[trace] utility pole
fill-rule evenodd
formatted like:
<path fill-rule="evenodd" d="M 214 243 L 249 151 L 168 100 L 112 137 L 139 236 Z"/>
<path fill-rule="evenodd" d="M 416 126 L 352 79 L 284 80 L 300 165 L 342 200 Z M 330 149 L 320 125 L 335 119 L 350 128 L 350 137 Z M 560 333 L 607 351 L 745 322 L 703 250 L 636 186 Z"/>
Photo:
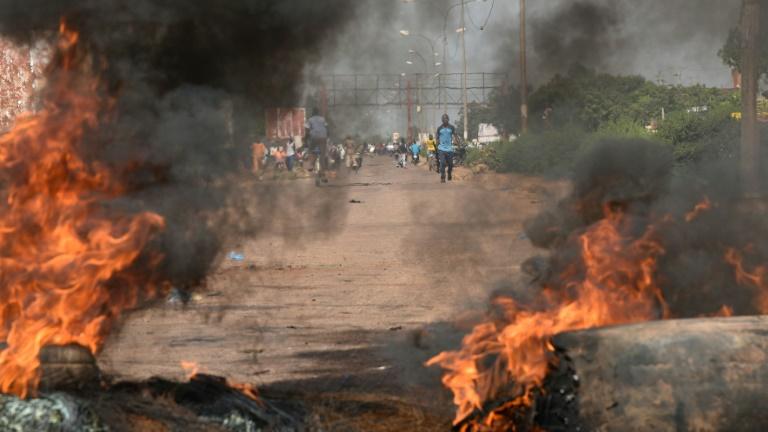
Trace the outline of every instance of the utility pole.
<path fill-rule="evenodd" d="M 467 95 L 467 67 L 466 52 L 465 35 L 466 31 L 465 18 L 465 1 L 461 0 L 461 37 L 462 45 L 463 67 L 462 85 L 463 95 L 464 131 L 463 135 L 465 143 L 468 139 L 469 121 L 469 117 Z"/>
<path fill-rule="evenodd" d="M 425 124 L 426 123 L 425 116 L 425 111 L 422 98 L 422 78 L 421 74 L 416 76 L 417 84 L 417 98 L 418 102 L 417 109 L 419 117 L 418 123 L 419 123 L 417 135 L 413 138 L 418 139 L 418 133 L 422 132 L 426 129 Z"/>
<path fill-rule="evenodd" d="M 448 42 L 447 35 L 444 28 L 443 49 L 443 76 L 439 77 L 440 89 L 441 97 L 443 101 L 443 114 L 447 113 L 447 95 L 444 94 L 443 87 L 445 84 L 445 80 L 447 77 L 447 46 Z"/>
<path fill-rule="evenodd" d="M 407 132 L 406 136 L 408 137 L 408 142 L 411 142 L 412 138 L 413 127 L 412 118 L 412 112 L 413 104 L 411 92 L 411 81 L 409 78 L 407 81 L 407 91 L 406 95 L 407 99 Z"/>
<path fill-rule="evenodd" d="M 527 133 L 528 129 L 528 103 L 527 80 L 527 66 L 526 43 L 526 0 L 520 0 L 520 74 L 520 90 L 521 104 L 520 108 L 521 120 L 521 134 Z"/>
<path fill-rule="evenodd" d="M 759 34 L 760 0 L 744 0 L 741 21 L 742 50 L 741 55 L 741 64 L 742 82 L 741 89 L 742 103 L 741 138 L 741 169 L 742 189 L 745 197 L 750 198 L 758 197 L 760 193 L 760 137 L 757 120 L 757 97 L 759 72 L 758 68 L 759 62 Z"/>

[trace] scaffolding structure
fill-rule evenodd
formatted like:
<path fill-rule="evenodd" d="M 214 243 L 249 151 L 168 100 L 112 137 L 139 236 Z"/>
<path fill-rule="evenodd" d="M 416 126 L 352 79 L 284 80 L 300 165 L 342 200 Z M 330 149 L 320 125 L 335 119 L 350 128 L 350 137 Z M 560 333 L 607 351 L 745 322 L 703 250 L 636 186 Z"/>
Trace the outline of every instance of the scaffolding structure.
<path fill-rule="evenodd" d="M 462 73 L 453 74 L 337 74 L 321 76 L 321 86 L 324 90 L 328 108 L 348 106 L 378 107 L 407 106 L 409 99 L 418 106 L 429 108 L 461 107 L 463 103 L 462 94 Z M 467 73 L 467 94 L 469 103 L 487 104 L 494 90 L 499 90 L 508 85 L 509 79 L 506 73 Z"/>

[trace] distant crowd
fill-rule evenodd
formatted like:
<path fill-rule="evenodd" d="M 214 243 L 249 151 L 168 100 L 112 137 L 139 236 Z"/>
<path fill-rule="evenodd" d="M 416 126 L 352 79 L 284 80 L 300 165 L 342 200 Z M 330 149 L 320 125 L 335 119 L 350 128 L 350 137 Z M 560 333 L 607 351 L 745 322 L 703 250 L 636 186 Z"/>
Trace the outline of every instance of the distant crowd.
<path fill-rule="evenodd" d="M 448 115 L 443 115 L 442 124 L 437 128 L 436 135 L 431 134 L 422 142 L 417 136 L 407 143 L 404 137 L 389 143 L 369 143 L 356 136 L 349 135 L 336 143 L 329 137 L 328 124 L 316 108 L 305 124 L 305 137 L 297 136 L 265 142 L 261 137 L 256 137 L 251 145 L 252 155 L 252 173 L 260 178 L 266 170 L 275 172 L 300 170 L 304 172 L 315 174 L 317 184 L 326 183 L 329 176 L 334 176 L 339 169 L 357 172 L 362 166 L 364 154 L 395 156 L 395 166 L 406 169 L 409 159 L 414 166 L 420 164 L 422 154 L 426 155 L 429 168 L 440 174 L 442 182 L 452 180 L 452 173 L 455 161 L 463 159 L 463 151 L 453 125 L 449 123 Z"/>

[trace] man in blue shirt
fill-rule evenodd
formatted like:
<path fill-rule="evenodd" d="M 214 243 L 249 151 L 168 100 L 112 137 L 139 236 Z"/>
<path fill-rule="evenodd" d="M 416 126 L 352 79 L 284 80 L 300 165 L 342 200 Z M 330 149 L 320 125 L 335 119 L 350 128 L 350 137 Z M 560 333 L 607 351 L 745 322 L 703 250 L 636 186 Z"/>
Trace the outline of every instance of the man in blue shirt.
<path fill-rule="evenodd" d="M 316 158 L 319 158 L 319 165 L 318 176 L 316 179 L 316 184 L 321 181 L 325 183 L 328 181 L 326 177 L 327 163 L 327 158 L 328 124 L 323 116 L 321 116 L 319 108 L 313 108 L 312 115 L 305 123 L 306 135 L 309 140 L 309 144 L 310 154 L 313 155 L 312 166 L 314 167 Z"/>
<path fill-rule="evenodd" d="M 421 150 L 421 147 L 418 141 L 414 141 L 411 146 L 410 148 L 412 156 L 412 160 L 414 164 L 418 164 Z"/>
<path fill-rule="evenodd" d="M 442 124 L 438 127 L 436 136 L 438 143 L 438 152 L 439 170 L 441 178 L 441 182 L 445 184 L 446 178 L 446 166 L 448 169 L 447 178 L 450 182 L 452 180 L 453 160 L 453 142 L 456 137 L 455 127 L 449 123 L 449 117 L 447 114 L 443 114 L 442 119 Z"/>

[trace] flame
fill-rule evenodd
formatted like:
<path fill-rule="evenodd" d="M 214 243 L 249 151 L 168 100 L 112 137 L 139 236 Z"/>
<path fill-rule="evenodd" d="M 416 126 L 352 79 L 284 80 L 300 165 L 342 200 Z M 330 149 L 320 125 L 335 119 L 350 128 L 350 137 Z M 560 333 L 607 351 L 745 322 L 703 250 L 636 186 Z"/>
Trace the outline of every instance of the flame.
<path fill-rule="evenodd" d="M 262 401 L 260 397 L 256 388 L 250 384 L 246 384 L 240 383 L 227 379 L 227 385 L 232 388 L 237 390 L 244 395 L 254 401 L 261 403 Z"/>
<path fill-rule="evenodd" d="M 676 223 L 676 218 L 666 215 L 657 219 L 638 238 L 636 221 L 617 207 L 606 205 L 603 209 L 603 219 L 569 240 L 579 246 L 580 254 L 549 286 L 543 286 L 535 306 L 523 305 L 508 297 L 496 298 L 494 302 L 500 312 L 487 321 L 478 325 L 464 338 L 460 350 L 441 353 L 428 361 L 427 366 L 438 365 L 445 369 L 442 381 L 453 393 L 457 409 L 454 423 L 461 431 L 502 430 L 518 430 L 515 416 L 531 408 L 537 396 L 543 391 L 541 387 L 551 365 L 557 361 L 552 337 L 560 333 L 599 327 L 670 318 L 671 314 L 656 278 L 658 260 L 665 255 L 659 227 Z M 758 310 L 768 314 L 768 265 L 751 265 L 758 255 L 752 246 L 741 249 L 725 248 L 724 261 L 732 267 L 736 282 L 755 289 Z M 690 223 L 715 206 L 708 198 L 704 198 L 691 211 L 680 216 L 680 222 Z M 707 316 L 732 317 L 735 309 L 724 303 L 719 310 Z"/>
<path fill-rule="evenodd" d="M 258 390 L 253 385 L 245 383 L 239 383 L 230 379 L 226 379 L 227 386 L 238 391 L 242 394 L 255 402 L 262 403 L 262 401 L 258 393 Z M 205 369 L 201 367 L 198 363 L 190 361 L 181 361 L 180 365 L 185 372 L 187 379 L 190 380 L 199 374 L 204 373 Z"/>
<path fill-rule="evenodd" d="M 696 219 L 703 213 L 711 209 L 712 207 L 712 203 L 707 196 L 702 201 L 695 206 L 693 210 L 686 214 L 685 221 L 689 223 Z"/>
<path fill-rule="evenodd" d="M 109 110 L 110 103 L 99 96 L 99 80 L 85 70 L 86 57 L 77 49 L 78 35 L 62 21 L 55 63 L 57 73 L 50 83 L 40 112 L 20 116 L 11 131 L 0 137 L 0 188 L 2 192 L 2 211 L 0 215 L 0 340 L 6 340 L 7 346 L 0 354 L 0 391 L 26 397 L 35 394 L 39 381 L 39 350 L 46 345 L 80 344 L 97 353 L 111 327 L 122 312 L 157 294 L 161 287 L 147 282 L 151 276 L 131 274 L 128 269 L 136 263 L 152 235 L 165 225 L 162 216 L 147 212 L 129 215 L 117 215 L 98 204 L 122 195 L 122 188 L 106 166 L 82 157 L 82 144 L 85 133 L 98 125 L 101 112 Z M 150 265 L 156 265 L 160 258 L 152 257 Z"/>
<path fill-rule="evenodd" d="M 465 423 L 473 412 L 482 410 L 485 403 L 512 394 L 513 398 L 504 406 L 531 406 L 534 391 L 540 386 L 546 376 L 554 348 L 550 340 L 553 335 L 563 332 L 617 324 L 625 324 L 667 317 L 669 313 L 659 287 L 654 279 L 657 259 L 665 253 L 660 243 L 654 239 L 655 229 L 650 226 L 639 239 L 629 235 L 631 220 L 620 211 L 606 206 L 604 210 L 605 218 L 595 224 L 578 237 L 581 253 L 580 262 L 561 275 L 561 286 L 545 288 L 540 296 L 546 307 L 529 311 L 510 298 L 499 298 L 495 302 L 503 312 L 503 319 L 479 324 L 463 340 L 461 350 L 441 353 L 428 361 L 427 366 L 439 365 L 446 370 L 442 381 L 454 394 L 454 403 L 458 406 L 454 425 Z M 507 422 L 500 426 L 501 417 L 491 413 L 475 424 L 464 424 L 463 430 L 477 429 L 516 430 Z"/>
<path fill-rule="evenodd" d="M 731 306 L 727 305 L 723 305 L 717 312 L 711 315 L 713 317 L 732 317 L 734 314 L 733 308 Z"/>
<path fill-rule="evenodd" d="M 748 269 L 744 262 L 744 253 L 734 248 L 727 248 L 724 259 L 733 268 L 736 281 L 739 284 L 753 287 L 756 291 L 757 306 L 759 311 L 764 314 L 768 314 L 768 267 L 759 265 L 750 270 Z"/>
<path fill-rule="evenodd" d="M 191 379 L 200 373 L 201 370 L 199 365 L 195 362 L 187 361 L 181 361 L 180 366 L 185 372 L 187 380 Z"/>

